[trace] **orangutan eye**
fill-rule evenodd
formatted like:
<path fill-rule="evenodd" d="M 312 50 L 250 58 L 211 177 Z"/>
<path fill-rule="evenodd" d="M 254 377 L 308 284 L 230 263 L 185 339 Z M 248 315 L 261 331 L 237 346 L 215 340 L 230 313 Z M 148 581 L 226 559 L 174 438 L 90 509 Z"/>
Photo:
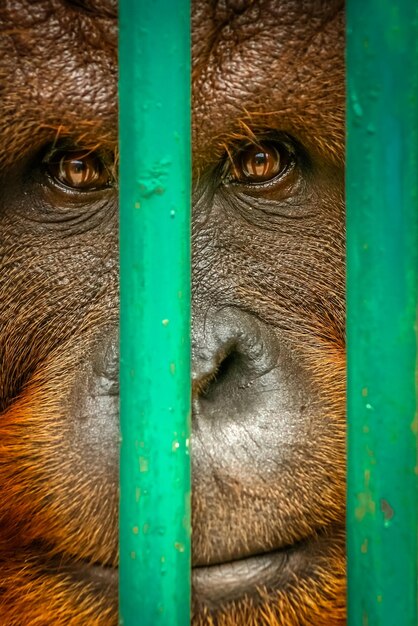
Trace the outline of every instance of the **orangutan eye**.
<path fill-rule="evenodd" d="M 112 177 L 111 173 L 101 157 L 96 152 L 77 150 L 60 150 L 48 155 L 44 160 L 44 164 L 46 171 L 52 180 L 70 189 L 84 192 L 95 191 L 108 187 L 112 181 Z"/>
<path fill-rule="evenodd" d="M 232 157 L 232 167 L 230 167 L 230 177 L 231 182 L 250 184 L 254 184 L 267 182 L 281 176 L 290 168 L 294 161 L 294 156 L 290 149 L 286 145 L 272 142 L 265 142 L 258 144 L 252 144 L 247 146 Z"/>

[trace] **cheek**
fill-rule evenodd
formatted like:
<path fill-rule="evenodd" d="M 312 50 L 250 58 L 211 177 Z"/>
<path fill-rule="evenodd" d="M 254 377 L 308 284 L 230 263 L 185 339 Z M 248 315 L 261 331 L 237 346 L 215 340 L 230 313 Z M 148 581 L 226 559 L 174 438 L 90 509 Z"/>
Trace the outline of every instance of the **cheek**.
<path fill-rule="evenodd" d="M 68 415 L 66 430 L 68 440 L 71 446 L 77 472 L 84 476 L 95 477 L 94 482 L 103 484 L 114 490 L 118 484 L 119 455 L 119 334 L 116 326 L 111 326 L 100 331 L 99 339 L 91 342 L 86 350 L 84 359 L 73 368 L 74 376 L 69 387 L 70 393 L 66 394 L 65 410 Z"/>
<path fill-rule="evenodd" d="M 345 281 L 343 235 L 341 224 L 336 220 L 325 218 L 320 224 L 315 220 L 277 225 L 268 229 L 249 225 L 239 220 L 224 223 L 218 231 L 218 238 L 214 247 L 216 256 L 213 263 L 228 295 L 271 322 L 300 332 L 305 329 L 307 336 L 315 333 L 321 337 L 325 335 L 344 343 L 345 311 L 344 287 Z"/>
<path fill-rule="evenodd" d="M 19 392 L 19 388 L 25 383 L 49 354 L 58 349 L 78 333 L 80 338 L 76 355 L 83 349 L 83 336 L 90 333 L 93 319 L 99 331 L 101 326 L 117 321 L 118 275 L 116 250 L 117 237 L 99 238 L 103 249 L 109 251 L 109 257 L 100 257 L 98 249 L 77 239 L 61 241 L 49 236 L 37 237 L 12 234 L 5 229 L 5 243 L 2 248 L 2 265 L 4 269 L 0 277 L 0 323 L 3 331 L 0 336 L 0 354 L 4 352 L 8 358 L 4 360 L 5 365 L 0 374 L 1 394 L 5 401 Z M 8 373 L 8 366 L 19 373 L 18 377 Z"/>
<path fill-rule="evenodd" d="M 242 212 L 218 203 L 211 207 L 210 221 L 199 220 L 194 241 L 193 376 L 197 383 L 195 388 L 192 443 L 193 459 L 193 556 L 198 566 L 246 558 L 250 555 L 306 543 L 324 528 L 330 530 L 324 546 L 316 548 L 330 561 L 334 549 L 343 559 L 344 481 L 345 432 L 344 419 L 344 306 L 343 231 L 336 209 L 337 193 L 320 206 L 322 220 L 309 209 L 302 218 L 269 214 L 258 220 L 256 200 L 251 207 L 251 218 L 245 219 Z M 317 553 L 311 559 L 302 557 L 293 566 L 293 574 L 308 580 L 318 564 Z M 259 584 L 271 584 L 273 580 L 260 574 Z"/>
<path fill-rule="evenodd" d="M 9 461 L 1 466 L 2 483 L 10 486 L 1 491 L 4 495 L 3 509 L 6 519 L 10 513 L 12 521 L 11 527 L 21 526 L 19 543 L 46 542 L 50 549 L 106 562 L 116 557 L 117 533 L 118 474 L 117 469 L 117 413 L 111 421 L 112 414 L 83 415 L 74 399 L 74 389 L 79 393 L 80 372 L 86 370 L 77 357 L 80 350 L 76 345 L 78 338 L 64 346 L 61 354 L 48 357 L 31 379 L 20 398 L 2 416 L 2 440 Z M 106 429 L 99 428 L 97 422 L 106 418 Z M 87 355 L 92 353 L 94 348 L 85 341 Z M 90 428 L 93 434 L 84 439 L 86 428 Z M 87 393 L 83 403 L 87 406 L 90 397 Z M 79 537 L 80 543 L 74 543 L 74 537 Z"/>
<path fill-rule="evenodd" d="M 105 562 L 117 557 L 117 476 L 118 415 L 112 390 L 107 389 L 99 364 L 92 362 L 103 350 L 103 337 L 109 337 L 117 326 L 118 271 L 117 266 L 117 236 L 91 235 L 91 240 L 73 238 L 62 241 L 50 236 L 12 236 L 5 230 L 0 281 L 0 360 L 6 365 L 0 369 L 0 395 L 4 410 L 1 421 L 2 441 L 6 462 L 1 464 L 0 473 L 4 503 L 2 508 L 10 529 L 20 529 L 14 540 L 23 545 L 33 541 L 46 543 L 55 551 L 82 552 L 81 556 Z"/>

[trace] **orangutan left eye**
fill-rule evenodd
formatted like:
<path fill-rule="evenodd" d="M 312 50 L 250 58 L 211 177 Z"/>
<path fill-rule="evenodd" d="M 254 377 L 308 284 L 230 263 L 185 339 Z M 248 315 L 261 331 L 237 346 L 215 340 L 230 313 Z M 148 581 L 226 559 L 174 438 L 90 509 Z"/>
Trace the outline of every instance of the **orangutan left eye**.
<path fill-rule="evenodd" d="M 294 156 L 289 149 L 283 144 L 268 142 L 257 144 L 252 144 L 245 147 L 232 157 L 232 165 L 230 169 L 231 182 L 250 184 L 255 184 L 267 182 L 280 177 L 290 168 L 294 161 Z"/>

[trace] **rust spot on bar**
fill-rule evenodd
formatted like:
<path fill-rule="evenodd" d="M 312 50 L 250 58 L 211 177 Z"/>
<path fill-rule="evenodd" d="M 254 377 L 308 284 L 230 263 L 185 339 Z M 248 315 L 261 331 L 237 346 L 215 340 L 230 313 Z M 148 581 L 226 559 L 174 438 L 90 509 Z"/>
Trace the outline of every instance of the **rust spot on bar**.
<path fill-rule="evenodd" d="M 376 507 L 375 503 L 372 498 L 370 491 L 364 491 L 366 492 L 361 492 L 357 495 L 357 499 L 359 503 L 355 510 L 355 516 L 358 521 L 361 521 L 368 514 L 374 515 L 375 513 Z"/>
<path fill-rule="evenodd" d="M 381 498 L 380 503 L 380 507 L 384 517 L 384 524 L 385 526 L 389 526 L 393 518 L 395 513 L 393 509 L 386 499 Z"/>
<path fill-rule="evenodd" d="M 412 432 L 416 435 L 418 434 L 418 413 L 415 413 L 414 419 L 413 420 L 411 424 L 411 428 Z"/>
<path fill-rule="evenodd" d="M 139 469 L 141 473 L 146 472 L 148 471 L 149 467 L 149 463 L 147 458 L 141 456 L 140 458 L 139 456 Z"/>
<path fill-rule="evenodd" d="M 174 545 L 175 549 L 179 551 L 179 552 L 183 552 L 185 551 L 185 547 L 184 544 L 180 543 L 181 542 L 176 542 Z"/>

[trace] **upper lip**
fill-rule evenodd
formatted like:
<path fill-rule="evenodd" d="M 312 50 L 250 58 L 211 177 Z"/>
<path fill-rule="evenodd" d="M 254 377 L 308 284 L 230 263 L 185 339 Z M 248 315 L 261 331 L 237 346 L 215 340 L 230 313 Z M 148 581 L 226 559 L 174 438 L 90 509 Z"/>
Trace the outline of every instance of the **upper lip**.
<path fill-rule="evenodd" d="M 286 554 L 307 548 L 312 544 L 319 540 L 324 539 L 332 533 L 332 528 L 328 526 L 317 530 L 305 537 L 290 543 L 286 543 L 264 550 L 261 549 L 252 551 L 238 551 L 224 556 L 220 553 L 214 558 L 195 560 L 193 564 L 193 570 L 200 571 L 214 569 L 221 566 L 232 565 L 246 562 L 257 558 L 261 559 L 276 554 Z M 72 554 L 64 553 L 59 553 L 55 550 L 52 550 L 50 546 L 43 546 L 41 541 L 41 545 L 37 543 L 34 547 L 42 560 L 48 568 L 56 569 L 62 572 L 65 571 L 82 574 L 99 570 L 110 574 L 117 573 L 118 569 L 117 565 L 113 563 L 105 563 L 91 559 L 82 558 Z"/>
<path fill-rule="evenodd" d="M 58 547 L 53 546 L 43 541 L 35 541 L 31 546 L 30 552 L 37 555 L 37 561 L 47 568 L 61 571 L 82 571 L 96 568 L 99 569 L 112 571 L 113 570 L 117 571 L 118 568 L 116 564 L 109 562 L 105 562 L 83 557 L 63 551 L 60 551 Z"/>

